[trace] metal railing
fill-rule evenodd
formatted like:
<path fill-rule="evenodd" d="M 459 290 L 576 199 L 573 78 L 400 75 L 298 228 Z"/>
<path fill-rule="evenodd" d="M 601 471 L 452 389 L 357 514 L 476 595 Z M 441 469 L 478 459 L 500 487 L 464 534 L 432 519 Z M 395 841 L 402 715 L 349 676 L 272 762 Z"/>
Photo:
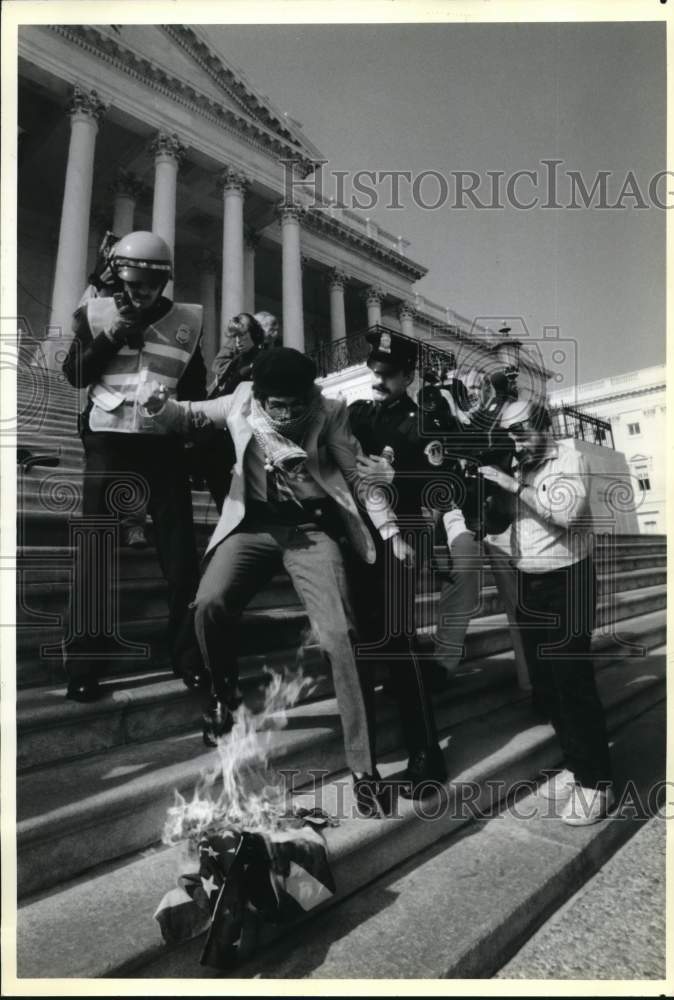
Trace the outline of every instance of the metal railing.
<path fill-rule="evenodd" d="M 407 336 L 382 325 L 366 328 L 339 340 L 322 345 L 310 354 L 317 367 L 319 377 L 323 377 L 353 366 L 363 364 L 369 355 L 371 345 L 367 338 L 368 335 L 385 332 L 406 340 L 419 349 L 418 370 L 422 372 L 431 369 L 441 378 L 443 371 L 455 369 L 456 363 L 455 355 L 450 351 L 430 345 L 426 342 Z"/>
<path fill-rule="evenodd" d="M 615 449 L 611 423 L 568 406 L 562 406 L 561 408 L 550 410 L 553 423 L 553 434 L 555 438 L 571 438 Z"/>

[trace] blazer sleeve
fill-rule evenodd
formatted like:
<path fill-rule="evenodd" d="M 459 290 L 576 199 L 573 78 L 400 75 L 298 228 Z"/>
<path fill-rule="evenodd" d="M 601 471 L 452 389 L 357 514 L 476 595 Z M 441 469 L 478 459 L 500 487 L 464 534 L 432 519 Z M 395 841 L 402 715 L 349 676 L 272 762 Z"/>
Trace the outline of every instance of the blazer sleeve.
<path fill-rule="evenodd" d="M 372 484 L 366 481 L 357 470 L 356 459 L 363 454 L 360 444 L 351 430 L 348 411 L 344 401 L 335 401 L 337 405 L 331 409 L 327 431 L 327 442 L 330 453 L 357 499 L 365 508 L 372 522 L 384 540 L 400 532 L 396 516 L 390 505 L 387 488 Z"/>
<path fill-rule="evenodd" d="M 159 413 L 151 417 L 164 429 L 184 436 L 189 435 L 196 425 L 195 420 L 199 415 L 209 420 L 216 428 L 224 430 L 228 425 L 228 419 L 231 413 L 233 396 L 225 396 L 213 400 L 183 401 L 168 399 Z"/>

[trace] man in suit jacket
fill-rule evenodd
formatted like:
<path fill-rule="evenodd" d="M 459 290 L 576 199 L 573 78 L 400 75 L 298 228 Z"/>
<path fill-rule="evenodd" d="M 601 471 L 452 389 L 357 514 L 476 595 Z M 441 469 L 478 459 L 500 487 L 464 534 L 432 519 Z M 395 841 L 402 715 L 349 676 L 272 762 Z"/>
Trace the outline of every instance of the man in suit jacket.
<path fill-rule="evenodd" d="M 195 627 L 204 662 L 213 678 L 213 701 L 205 719 L 204 740 L 211 746 L 232 728 L 232 710 L 240 699 L 237 689 L 236 641 L 240 616 L 247 604 L 281 565 L 285 568 L 305 606 L 309 620 L 330 663 L 342 721 L 346 758 L 355 780 L 356 802 L 365 814 L 375 815 L 386 809 L 385 792 L 378 798 L 377 774 L 371 746 L 366 709 L 351 642 L 352 622 L 344 568 L 339 542 L 345 537 L 364 562 L 374 562 L 375 546 L 359 512 L 355 493 L 383 538 L 390 539 L 395 558 L 408 561 L 412 552 L 400 535 L 396 520 L 378 487 L 364 476 L 368 465 L 350 429 L 345 403 L 324 398 L 315 385 L 316 370 L 312 360 L 294 349 L 278 348 L 260 353 L 253 367 L 253 383 L 242 383 L 233 394 L 215 400 L 183 404 L 167 398 L 159 386 L 149 387 L 145 406 L 166 429 L 187 434 L 195 421 L 207 418 L 232 434 L 236 455 L 231 487 L 207 550 L 208 562 L 195 598 Z"/>

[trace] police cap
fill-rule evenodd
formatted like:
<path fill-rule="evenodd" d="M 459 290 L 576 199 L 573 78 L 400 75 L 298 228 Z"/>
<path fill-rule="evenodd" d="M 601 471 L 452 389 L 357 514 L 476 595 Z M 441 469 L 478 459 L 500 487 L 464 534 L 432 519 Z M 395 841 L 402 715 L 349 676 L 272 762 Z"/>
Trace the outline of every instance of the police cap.
<path fill-rule="evenodd" d="M 416 368 L 418 353 L 418 346 L 416 342 L 387 329 L 378 328 L 369 332 L 366 338 L 371 345 L 370 355 L 367 360 L 369 367 L 375 362 L 385 362 L 389 367 L 391 373 L 402 371 L 412 372 Z"/>

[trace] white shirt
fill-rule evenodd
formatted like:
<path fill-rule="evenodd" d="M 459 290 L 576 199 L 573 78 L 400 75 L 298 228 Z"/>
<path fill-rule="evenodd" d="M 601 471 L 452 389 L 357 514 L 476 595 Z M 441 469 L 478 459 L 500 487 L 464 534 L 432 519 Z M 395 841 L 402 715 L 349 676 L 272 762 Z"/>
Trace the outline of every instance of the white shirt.
<path fill-rule="evenodd" d="M 515 501 L 516 505 L 511 538 L 512 554 L 519 570 L 530 573 L 544 573 L 579 562 L 592 553 L 593 524 L 589 500 L 588 470 L 584 456 L 568 445 L 551 441 L 547 458 L 537 467 L 522 467 L 516 475 L 528 488 Z"/>

